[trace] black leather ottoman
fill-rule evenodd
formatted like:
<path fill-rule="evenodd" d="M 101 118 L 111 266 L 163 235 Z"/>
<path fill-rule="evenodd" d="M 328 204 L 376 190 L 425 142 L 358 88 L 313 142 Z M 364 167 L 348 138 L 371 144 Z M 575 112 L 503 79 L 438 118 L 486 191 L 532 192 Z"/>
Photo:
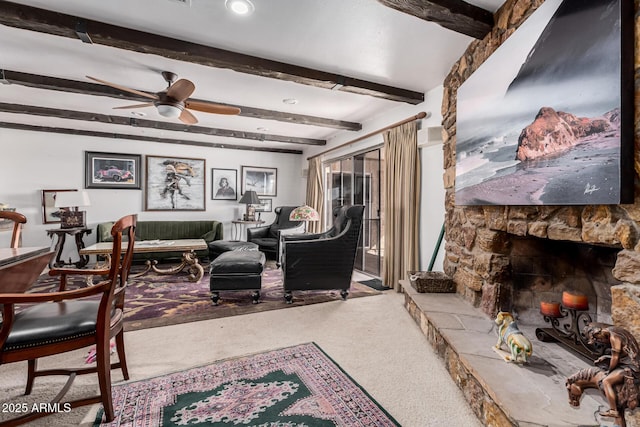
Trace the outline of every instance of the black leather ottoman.
<path fill-rule="evenodd" d="M 219 291 L 255 290 L 252 294 L 253 304 L 259 303 L 261 284 L 261 276 L 264 268 L 265 260 L 265 254 L 256 250 L 254 251 L 230 251 L 223 253 L 210 263 L 210 283 L 211 299 L 214 305 L 218 305 L 219 295 Z"/>
<path fill-rule="evenodd" d="M 209 258 L 212 262 L 220 255 L 226 252 L 233 251 L 258 251 L 258 245 L 252 242 L 240 241 L 216 240 L 208 243 L 209 250 Z"/>

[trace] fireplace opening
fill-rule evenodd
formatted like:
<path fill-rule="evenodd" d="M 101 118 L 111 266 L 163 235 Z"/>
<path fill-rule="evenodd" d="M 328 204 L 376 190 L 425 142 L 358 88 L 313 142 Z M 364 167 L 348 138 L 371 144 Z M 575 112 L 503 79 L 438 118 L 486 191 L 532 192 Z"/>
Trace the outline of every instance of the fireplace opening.
<path fill-rule="evenodd" d="M 517 237 L 513 236 L 510 255 L 512 285 L 510 299 L 507 295 L 506 301 L 509 308 L 520 321 L 527 324 L 544 326 L 543 316 L 540 312 L 541 302 L 562 302 L 564 292 L 585 296 L 588 302 L 588 313 L 592 320 L 604 323 L 612 323 L 611 312 L 611 286 L 622 283 L 613 277 L 612 272 L 620 248 L 601 246 L 565 241 L 560 241 L 530 237 Z"/>

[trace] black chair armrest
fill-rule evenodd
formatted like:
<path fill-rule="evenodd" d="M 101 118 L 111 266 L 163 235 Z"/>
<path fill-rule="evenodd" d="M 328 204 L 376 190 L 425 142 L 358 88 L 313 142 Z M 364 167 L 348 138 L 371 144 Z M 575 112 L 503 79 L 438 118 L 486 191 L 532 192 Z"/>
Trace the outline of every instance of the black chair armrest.
<path fill-rule="evenodd" d="M 315 240 L 319 239 L 323 237 L 323 236 L 322 232 L 317 234 L 297 234 L 285 235 L 281 236 L 281 241 L 287 243 L 285 242 L 294 241 L 298 241 Z"/>
<path fill-rule="evenodd" d="M 254 238 L 263 238 L 268 237 L 269 229 L 270 231 L 270 226 L 260 226 L 262 227 L 257 227 L 247 228 L 247 241 L 249 241 Z"/>

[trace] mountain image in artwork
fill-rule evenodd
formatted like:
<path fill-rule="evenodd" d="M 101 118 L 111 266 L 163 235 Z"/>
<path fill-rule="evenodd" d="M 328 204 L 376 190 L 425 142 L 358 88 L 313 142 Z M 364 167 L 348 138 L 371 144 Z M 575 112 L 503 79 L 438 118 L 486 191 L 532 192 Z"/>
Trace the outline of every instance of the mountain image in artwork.
<path fill-rule="evenodd" d="M 456 158 L 456 205 L 492 204 L 505 205 L 609 203 L 619 197 L 620 173 L 621 43 L 621 24 L 619 0 L 547 0 L 527 20 L 458 90 Z M 575 178 L 574 182 L 565 182 L 565 186 L 573 189 L 559 191 L 559 176 Z M 577 167 L 589 169 L 589 179 L 572 169 Z M 595 159 L 606 167 L 601 171 Z M 588 186 L 592 192 L 582 192 Z"/>

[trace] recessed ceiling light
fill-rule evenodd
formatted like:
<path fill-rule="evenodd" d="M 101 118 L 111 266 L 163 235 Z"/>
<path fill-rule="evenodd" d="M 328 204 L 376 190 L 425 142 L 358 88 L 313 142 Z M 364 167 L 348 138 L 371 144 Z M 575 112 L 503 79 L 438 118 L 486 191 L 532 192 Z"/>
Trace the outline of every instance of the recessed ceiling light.
<path fill-rule="evenodd" d="M 249 0 L 225 0 L 225 7 L 229 10 L 236 14 L 241 15 L 248 15 L 252 13 L 255 9 L 253 3 Z"/>
<path fill-rule="evenodd" d="M 294 98 L 287 98 L 282 100 L 283 103 L 293 105 L 298 103 L 298 100 Z"/>

